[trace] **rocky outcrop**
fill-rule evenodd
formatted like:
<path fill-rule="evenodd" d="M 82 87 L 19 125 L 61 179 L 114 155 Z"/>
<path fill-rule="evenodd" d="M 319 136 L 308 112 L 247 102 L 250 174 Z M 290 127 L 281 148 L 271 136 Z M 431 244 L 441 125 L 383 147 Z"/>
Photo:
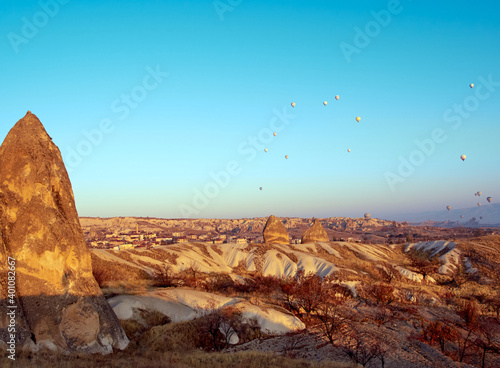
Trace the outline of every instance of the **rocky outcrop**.
<path fill-rule="evenodd" d="M 264 243 L 285 244 L 290 244 L 289 236 L 283 224 L 279 219 L 272 215 L 268 218 L 263 231 Z"/>
<path fill-rule="evenodd" d="M 92 274 L 91 259 L 80 225 L 70 181 L 58 148 L 53 142 L 36 116 L 28 112 L 10 131 L 0 148 L 0 277 L 2 285 L 0 291 L 0 311 L 15 304 L 17 313 L 15 318 L 17 348 L 23 347 L 34 349 L 44 346 L 66 352 L 111 352 L 113 348 L 124 349 L 128 344 L 128 340 L 115 314 L 106 300 Z M 15 297 L 8 294 L 6 284 L 9 260 L 15 259 Z M 0 340 L 7 341 L 9 320 L 4 312 L 0 316 Z"/>
<path fill-rule="evenodd" d="M 302 236 L 301 241 L 301 243 L 311 243 L 320 241 L 327 242 L 329 241 L 328 235 L 319 220 L 315 219 L 315 220 L 312 226 L 306 230 Z"/>

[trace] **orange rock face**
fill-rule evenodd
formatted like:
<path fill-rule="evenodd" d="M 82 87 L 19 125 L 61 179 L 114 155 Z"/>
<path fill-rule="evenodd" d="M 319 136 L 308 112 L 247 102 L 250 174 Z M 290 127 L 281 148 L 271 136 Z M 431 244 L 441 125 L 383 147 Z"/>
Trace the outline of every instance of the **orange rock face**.
<path fill-rule="evenodd" d="M 268 219 L 264 228 L 263 233 L 264 241 L 265 243 L 284 244 L 290 244 L 289 236 L 283 224 L 279 219 L 272 215 Z"/>
<path fill-rule="evenodd" d="M 302 237 L 301 243 L 311 243 L 315 242 L 320 241 L 328 242 L 329 240 L 328 236 L 325 230 L 319 221 L 316 219 L 311 227 L 305 231 Z"/>
<path fill-rule="evenodd" d="M 36 116 L 28 112 L 25 117 L 18 121 L 8 134 L 0 148 L 0 277 L 2 284 L 6 278 L 8 257 L 15 259 L 16 293 L 13 305 L 17 306 L 17 336 L 18 346 L 39 345 L 55 346 L 65 351 L 99 352 L 104 353 L 111 352 L 113 348 L 123 349 L 127 346 L 128 340 L 116 316 L 104 297 L 92 274 L 91 260 L 80 225 L 70 181 L 59 150 L 53 142 Z M 7 302 L 7 287 L 0 287 L 0 310 L 5 310 Z M 0 318 L 0 339 L 5 337 L 8 324 L 4 313 Z"/>

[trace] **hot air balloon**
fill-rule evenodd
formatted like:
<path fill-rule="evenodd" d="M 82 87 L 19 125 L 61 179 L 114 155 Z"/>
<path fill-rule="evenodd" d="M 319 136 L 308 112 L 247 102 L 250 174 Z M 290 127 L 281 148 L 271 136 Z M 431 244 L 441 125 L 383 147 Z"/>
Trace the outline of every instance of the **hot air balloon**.
<path fill-rule="evenodd" d="M 469 88 L 473 88 L 474 86 L 474 84 L 472 82 L 469 86 L 471 87 Z"/>
<path fill-rule="evenodd" d="M 288 159 L 288 155 L 285 155 L 285 159 Z"/>
<path fill-rule="evenodd" d="M 487 200 L 490 204 L 492 200 L 492 197 L 487 197 Z"/>
<path fill-rule="evenodd" d="M 481 205 L 480 201 L 478 204 L 477 202 L 478 207 L 482 206 Z"/>
<path fill-rule="evenodd" d="M 294 108 L 296 104 L 297 103 L 293 102 L 291 104 L 292 108 Z"/>
<path fill-rule="evenodd" d="M 361 118 L 360 117 L 356 117 L 356 121 L 359 122 L 360 122 Z"/>
<path fill-rule="evenodd" d="M 266 152 L 268 152 L 268 149 L 266 148 L 263 150 Z"/>
<path fill-rule="evenodd" d="M 484 219 L 482 218 L 484 217 L 480 216 L 480 220 Z"/>
<path fill-rule="evenodd" d="M 273 136 L 276 136 L 278 134 L 275 132 L 274 131 Z"/>
<path fill-rule="evenodd" d="M 351 149 L 347 149 L 347 152 L 351 152 Z"/>
<path fill-rule="evenodd" d="M 460 215 L 460 218 L 464 218 L 464 215 Z"/>
<path fill-rule="evenodd" d="M 323 104 L 325 106 L 327 106 L 327 101 L 324 101 Z"/>
<path fill-rule="evenodd" d="M 477 194 L 479 196 L 481 196 L 482 192 L 478 191 Z"/>
<path fill-rule="evenodd" d="M 371 217 L 370 213 L 365 213 L 364 216 L 365 219 L 370 219 Z"/>
<path fill-rule="evenodd" d="M 446 208 L 449 212 L 451 208 L 452 207 L 448 205 Z"/>
<path fill-rule="evenodd" d="M 465 161 L 466 157 L 466 155 L 461 155 L 460 157 L 462 161 Z"/>
<path fill-rule="evenodd" d="M 262 191 L 263 188 L 262 187 L 258 188 Z"/>
<path fill-rule="evenodd" d="M 337 100 L 339 100 L 339 95 L 336 95 L 335 98 Z"/>

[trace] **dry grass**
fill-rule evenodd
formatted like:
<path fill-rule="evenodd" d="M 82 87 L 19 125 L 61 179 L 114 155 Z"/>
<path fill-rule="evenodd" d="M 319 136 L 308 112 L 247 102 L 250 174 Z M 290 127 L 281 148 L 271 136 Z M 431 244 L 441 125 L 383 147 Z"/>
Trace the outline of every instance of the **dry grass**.
<path fill-rule="evenodd" d="M 91 252 L 92 266 L 93 275 L 100 287 L 106 286 L 110 282 L 115 282 L 133 280 L 147 280 L 151 278 L 145 271 L 137 268 L 114 262 L 107 261 L 100 258 Z"/>
<path fill-rule="evenodd" d="M 254 352 L 220 353 L 206 353 L 194 351 L 165 351 L 161 352 L 149 350 L 145 352 L 127 350 L 107 355 L 95 354 L 90 355 L 82 354 L 65 355 L 47 351 L 43 351 L 36 354 L 26 353 L 17 354 L 15 362 L 5 357 L 0 357 L 0 366 L 6 368 L 30 367 L 37 368 L 126 368 L 130 367 L 139 368 L 248 368 L 352 368 L 357 366 L 350 363 L 325 361 L 317 363 L 300 359 L 293 359 L 272 353 Z"/>

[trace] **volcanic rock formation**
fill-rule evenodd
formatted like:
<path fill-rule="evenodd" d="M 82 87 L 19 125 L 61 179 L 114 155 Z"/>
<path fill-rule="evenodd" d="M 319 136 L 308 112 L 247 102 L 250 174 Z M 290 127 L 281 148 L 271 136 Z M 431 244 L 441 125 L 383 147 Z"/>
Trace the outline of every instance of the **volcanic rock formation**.
<path fill-rule="evenodd" d="M 315 242 L 320 241 L 328 242 L 329 240 L 328 236 L 325 230 L 319 220 L 315 219 L 315 220 L 312 226 L 306 230 L 302 236 L 301 243 L 311 243 Z"/>
<path fill-rule="evenodd" d="M 268 218 L 263 231 L 264 243 L 285 244 L 290 244 L 289 236 L 283 224 L 279 219 L 272 215 Z"/>
<path fill-rule="evenodd" d="M 17 313 L 15 319 L 17 348 L 37 349 L 42 346 L 69 352 L 111 352 L 113 348 L 124 349 L 128 344 L 128 340 L 115 314 L 106 300 L 92 274 L 91 259 L 80 225 L 70 181 L 58 148 L 53 142 L 36 116 L 28 112 L 10 131 L 0 148 L 0 308 L 0 341 L 8 341 L 8 328 L 12 320 L 6 316 L 5 311 L 14 306 Z M 8 259 L 13 263 L 15 258 L 15 296 L 7 291 Z"/>

